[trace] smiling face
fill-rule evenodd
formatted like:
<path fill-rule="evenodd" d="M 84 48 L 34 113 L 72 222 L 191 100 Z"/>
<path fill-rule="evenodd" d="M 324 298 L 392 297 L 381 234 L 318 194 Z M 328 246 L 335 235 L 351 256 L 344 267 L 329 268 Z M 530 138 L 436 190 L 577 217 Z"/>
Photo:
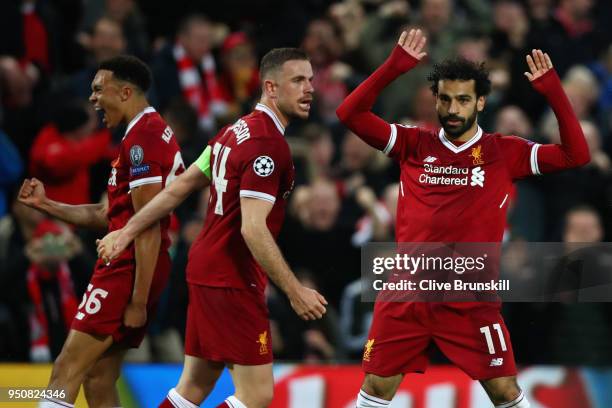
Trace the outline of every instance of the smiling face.
<path fill-rule="evenodd" d="M 294 117 L 304 119 L 308 118 L 313 97 L 314 89 L 312 85 L 313 71 L 310 62 L 306 60 L 287 60 L 275 74 L 270 77 L 272 92 L 278 107 L 282 114 L 289 118 Z"/>
<path fill-rule="evenodd" d="M 99 70 L 96 74 L 92 83 L 92 93 L 89 99 L 96 111 L 101 111 L 104 113 L 103 122 L 107 128 L 113 128 L 120 124 L 124 118 L 123 103 L 127 98 L 130 91 L 121 81 L 114 79 L 112 72 L 107 70 Z"/>
<path fill-rule="evenodd" d="M 475 90 L 475 80 L 440 80 L 438 83 L 438 93 L 436 96 L 436 108 L 439 120 L 447 136 L 453 139 L 459 138 L 467 132 L 473 129 L 477 118 L 477 114 L 484 109 L 485 101 L 484 96 L 477 97 Z"/>

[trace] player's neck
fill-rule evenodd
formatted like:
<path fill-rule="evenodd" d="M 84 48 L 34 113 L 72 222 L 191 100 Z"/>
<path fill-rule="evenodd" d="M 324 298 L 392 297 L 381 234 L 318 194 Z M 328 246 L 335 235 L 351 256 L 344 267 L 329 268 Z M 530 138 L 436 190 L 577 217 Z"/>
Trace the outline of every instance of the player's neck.
<path fill-rule="evenodd" d="M 264 96 L 260 99 L 260 103 L 266 106 L 273 111 L 280 121 L 283 127 L 287 127 L 289 123 L 289 118 L 279 110 L 277 106 L 273 101 L 268 98 Z"/>
<path fill-rule="evenodd" d="M 475 121 L 471 127 L 470 129 L 469 129 L 460 136 L 457 138 L 450 138 L 446 132 L 445 133 L 446 138 L 451 141 L 456 142 L 466 142 L 470 140 L 475 136 L 478 131 L 478 125 L 476 121 Z"/>
<path fill-rule="evenodd" d="M 150 105 L 146 99 L 147 98 L 141 97 L 143 98 L 135 98 L 132 103 L 131 103 L 126 107 L 126 111 L 124 119 L 126 124 L 130 123 L 135 117 L 146 109 Z"/>

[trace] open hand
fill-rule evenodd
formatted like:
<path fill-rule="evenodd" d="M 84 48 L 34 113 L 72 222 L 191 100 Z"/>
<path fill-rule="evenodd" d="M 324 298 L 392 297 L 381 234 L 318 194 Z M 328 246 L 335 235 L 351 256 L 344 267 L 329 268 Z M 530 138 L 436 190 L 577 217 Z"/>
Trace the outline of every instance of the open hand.
<path fill-rule="evenodd" d="M 530 72 L 524 72 L 525 76 L 530 80 L 528 81 L 533 81 L 542 76 L 554 67 L 553 66 L 551 60 L 547 53 L 543 53 L 541 49 L 532 49 L 532 55 L 527 54 L 526 59 Z"/>
<path fill-rule="evenodd" d="M 409 31 L 403 31 L 400 36 L 398 43 L 407 53 L 416 59 L 419 60 L 423 59 L 427 54 L 426 52 L 423 52 L 427 39 L 420 29 L 412 29 Z"/>

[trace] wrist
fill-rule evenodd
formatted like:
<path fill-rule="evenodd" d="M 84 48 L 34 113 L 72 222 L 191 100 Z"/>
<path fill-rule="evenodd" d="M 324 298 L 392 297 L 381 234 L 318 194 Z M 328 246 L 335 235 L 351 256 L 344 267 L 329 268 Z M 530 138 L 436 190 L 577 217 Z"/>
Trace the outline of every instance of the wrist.
<path fill-rule="evenodd" d="M 289 299 L 293 299 L 294 298 L 298 295 L 300 287 L 301 286 L 297 280 L 293 282 L 286 288 L 285 293 Z"/>
<path fill-rule="evenodd" d="M 147 302 L 145 297 L 144 299 L 139 296 L 135 295 L 133 295 L 130 302 L 131 305 L 143 308 L 146 307 Z"/>
<path fill-rule="evenodd" d="M 390 70 L 394 71 L 398 75 L 406 72 L 415 67 L 420 61 L 411 55 L 407 52 L 397 43 L 387 60 L 387 64 Z"/>

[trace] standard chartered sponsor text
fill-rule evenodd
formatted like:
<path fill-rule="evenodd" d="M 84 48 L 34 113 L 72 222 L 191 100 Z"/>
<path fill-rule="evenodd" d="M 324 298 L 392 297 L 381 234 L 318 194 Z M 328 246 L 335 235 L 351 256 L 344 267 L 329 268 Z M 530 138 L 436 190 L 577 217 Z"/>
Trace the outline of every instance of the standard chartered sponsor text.
<path fill-rule="evenodd" d="M 425 162 L 424 167 L 425 173 L 421 174 L 418 179 L 420 183 L 436 185 L 458 185 L 467 186 L 468 182 L 469 168 L 462 168 L 451 166 L 436 166 Z M 443 175 L 460 176 L 458 177 L 444 177 Z M 428 173 L 434 174 L 439 176 L 432 176 Z"/>

